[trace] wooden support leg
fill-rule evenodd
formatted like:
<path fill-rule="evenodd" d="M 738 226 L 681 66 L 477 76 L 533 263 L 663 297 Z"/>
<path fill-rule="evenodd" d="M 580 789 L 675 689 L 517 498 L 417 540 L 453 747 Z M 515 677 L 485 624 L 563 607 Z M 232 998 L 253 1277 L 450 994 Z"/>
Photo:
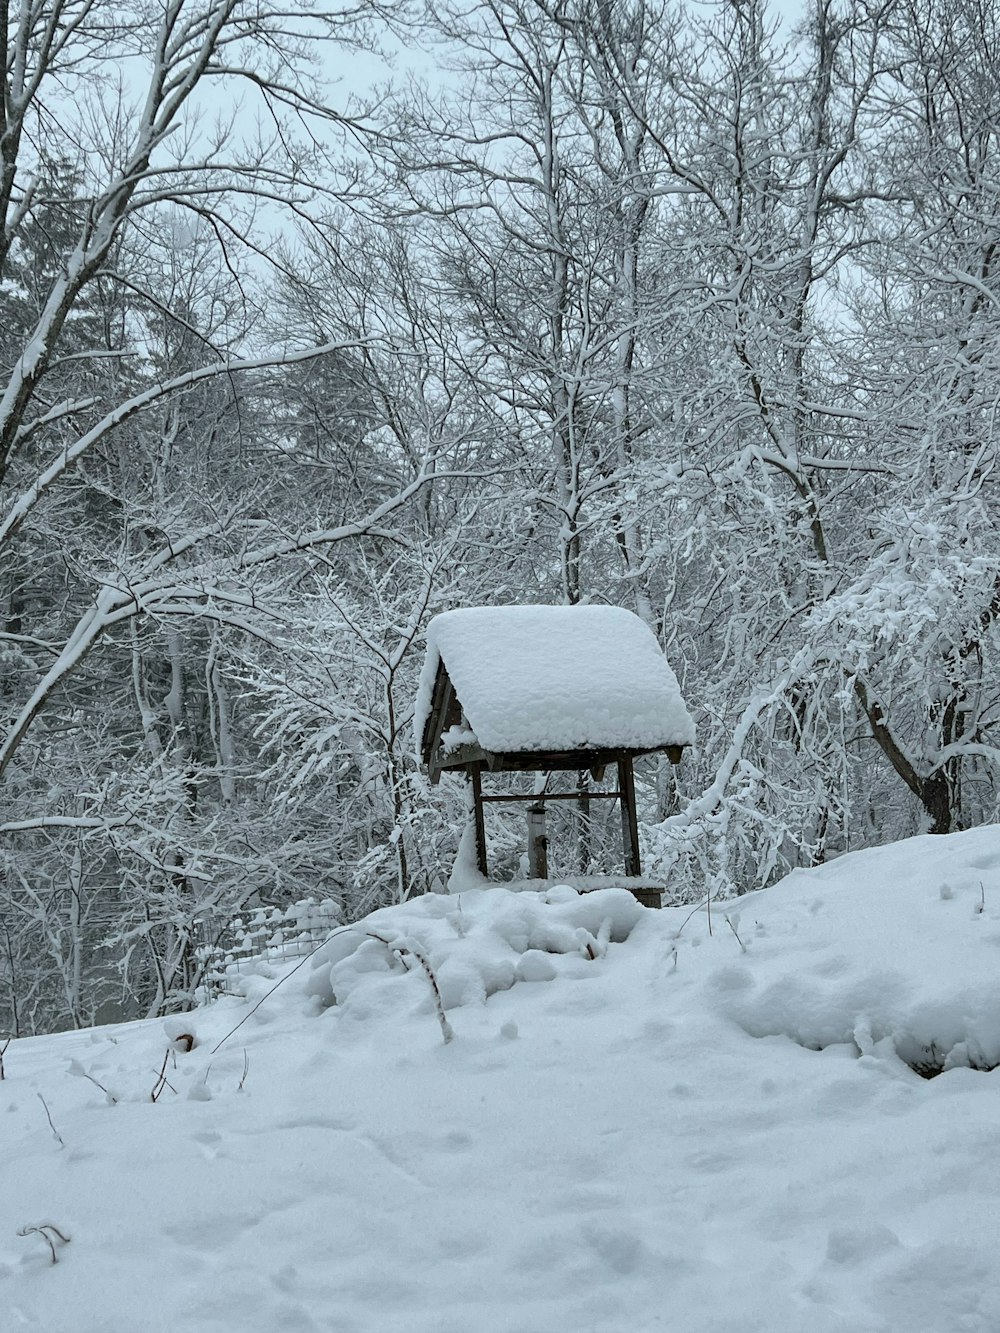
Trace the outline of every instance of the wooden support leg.
<path fill-rule="evenodd" d="M 529 874 L 531 878 L 544 879 L 548 878 L 547 855 L 546 816 L 544 803 L 538 802 L 528 807 L 528 848 Z"/>
<path fill-rule="evenodd" d="M 589 774 L 585 769 L 577 773 L 577 835 L 578 869 L 582 875 L 589 870 L 591 850 L 591 825 L 590 820 L 591 808 Z"/>
<path fill-rule="evenodd" d="M 633 764 L 630 756 L 618 761 L 618 782 L 620 795 L 625 863 L 625 871 L 627 875 L 637 877 L 641 875 L 641 867 L 634 786 Z"/>
<path fill-rule="evenodd" d="M 469 764 L 468 771 L 471 781 L 472 791 L 477 865 L 480 872 L 484 877 L 488 874 L 487 865 L 486 842 L 481 779 L 481 764 Z"/>

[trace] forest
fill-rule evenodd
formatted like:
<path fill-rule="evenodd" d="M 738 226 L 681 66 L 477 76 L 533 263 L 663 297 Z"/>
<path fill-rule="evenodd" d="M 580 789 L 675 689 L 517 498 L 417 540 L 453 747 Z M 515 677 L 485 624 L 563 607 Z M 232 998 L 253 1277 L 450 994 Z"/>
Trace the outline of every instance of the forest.
<path fill-rule="evenodd" d="M 0 37 L 6 68 L 0 148 L 0 1038 L 186 1008 L 199 995 L 207 942 L 241 913 L 332 901 L 347 918 L 445 886 L 466 816 L 461 780 L 430 787 L 419 766 L 411 719 L 427 621 L 441 610 L 478 604 L 601 603 L 632 609 L 655 631 L 696 720 L 697 742 L 677 767 L 654 759 L 636 767 L 645 862 L 676 902 L 737 895 L 850 850 L 920 832 L 947 833 L 997 819 L 1000 790 L 1000 515 L 995 428 L 1000 392 L 1000 11 L 991 0 L 809 0 L 795 25 L 761 0 L 449 0 L 409 3 L 235 0 L 7 0 Z M 524 830 L 498 813 L 491 835 L 502 877 L 515 876 Z"/>

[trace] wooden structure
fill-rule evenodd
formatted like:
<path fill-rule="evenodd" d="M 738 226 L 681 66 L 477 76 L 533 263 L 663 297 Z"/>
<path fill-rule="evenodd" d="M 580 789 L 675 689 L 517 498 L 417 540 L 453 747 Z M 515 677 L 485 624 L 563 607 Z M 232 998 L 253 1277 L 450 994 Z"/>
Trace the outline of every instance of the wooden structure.
<path fill-rule="evenodd" d="M 421 756 L 433 784 L 446 772 L 464 772 L 471 786 L 477 865 L 484 877 L 488 872 L 484 806 L 493 802 L 528 804 L 528 853 L 531 878 L 547 879 L 546 802 L 576 800 L 584 811 L 591 800 L 620 801 L 626 877 L 640 879 L 641 867 L 633 771 L 636 756 L 663 751 L 676 764 L 694 732 L 675 679 L 651 632 L 639 618 L 617 607 L 499 607 L 450 612 L 436 618 L 429 627 L 427 660 L 415 717 Z M 576 791 L 521 793 L 483 791 L 484 775 L 508 773 L 549 773 L 561 771 L 581 774 Z M 659 890 L 630 885 L 641 901 L 659 906 Z M 609 768 L 618 778 L 611 790 L 592 789 L 586 777 L 601 782 Z"/>

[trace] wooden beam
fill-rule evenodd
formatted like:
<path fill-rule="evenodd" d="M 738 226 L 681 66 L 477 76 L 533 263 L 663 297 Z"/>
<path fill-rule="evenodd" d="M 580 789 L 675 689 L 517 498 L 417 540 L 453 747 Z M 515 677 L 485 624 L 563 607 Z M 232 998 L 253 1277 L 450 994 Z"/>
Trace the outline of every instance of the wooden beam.
<path fill-rule="evenodd" d="M 651 749 L 632 749 L 623 747 L 614 749 L 555 751 L 491 752 L 491 770 L 496 771 L 521 771 L 540 772 L 591 769 L 599 769 L 618 762 L 621 758 L 634 758 L 642 755 L 660 752 L 667 747 L 655 747 Z"/>
<path fill-rule="evenodd" d="M 596 780 L 601 781 L 606 767 L 624 758 L 632 759 L 639 756 L 661 752 L 657 750 L 591 750 L 548 752 L 497 752 L 487 751 L 477 744 L 459 745 L 448 751 L 439 750 L 440 731 L 434 738 L 434 751 L 429 761 L 429 769 L 441 771 L 464 767 L 473 762 L 481 762 L 490 772 L 544 772 L 589 769 Z M 665 747 L 672 762 L 677 762 L 682 754 L 679 747 Z"/>
<path fill-rule="evenodd" d="M 429 776 L 432 785 L 436 785 L 440 777 L 441 766 L 438 760 L 441 735 L 446 728 L 448 715 L 455 702 L 454 688 L 442 665 L 439 661 L 438 672 L 435 682 L 432 710 L 429 718 L 430 730 L 426 750 Z"/>
<path fill-rule="evenodd" d="M 621 796 L 621 809 L 626 875 L 637 877 L 641 876 L 641 864 L 635 799 L 633 765 L 631 757 L 624 757 L 618 760 L 619 787 Z"/>
<path fill-rule="evenodd" d="M 577 774 L 577 816 L 576 821 L 577 861 L 580 874 L 586 873 L 589 868 L 592 844 L 591 805 L 592 793 L 590 785 L 591 774 L 586 770 L 579 770 Z M 598 798 L 605 793 L 597 793 Z"/>
<path fill-rule="evenodd" d="M 541 772 L 575 770 L 598 767 L 615 762 L 626 752 L 621 750 L 577 751 L 497 752 L 495 766 L 497 771 L 518 771 Z"/>
<path fill-rule="evenodd" d="M 510 802 L 538 802 L 542 803 L 558 800 L 569 800 L 580 801 L 580 794 L 577 790 L 573 792 L 530 793 L 484 794 L 481 799 L 485 802 L 505 803 Z M 592 792 L 587 793 L 587 800 L 601 799 L 616 800 L 621 793 L 617 790 Z"/>
<path fill-rule="evenodd" d="M 481 764 L 473 763 L 468 766 L 467 771 L 471 781 L 473 801 L 473 813 L 475 833 L 477 866 L 483 877 L 488 875 L 485 827 L 481 778 Z"/>
<path fill-rule="evenodd" d="M 437 754 L 433 761 L 438 770 L 443 771 L 453 768 L 466 768 L 474 763 L 485 766 L 491 770 L 496 766 L 497 756 L 483 749 L 477 744 L 462 744 L 444 752 Z"/>

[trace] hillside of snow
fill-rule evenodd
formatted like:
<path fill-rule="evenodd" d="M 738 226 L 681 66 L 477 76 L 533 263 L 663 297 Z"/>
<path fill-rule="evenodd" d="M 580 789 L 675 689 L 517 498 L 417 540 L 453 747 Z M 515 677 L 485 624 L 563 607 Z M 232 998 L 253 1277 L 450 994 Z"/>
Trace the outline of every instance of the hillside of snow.
<path fill-rule="evenodd" d="M 1000 1231 L 1000 1167 L 994 1147 L 1000 1055 L 1000 827 L 860 852 L 731 903 L 649 912 L 617 888 L 586 895 L 476 890 L 386 909 L 332 938 L 314 958 L 242 976 L 243 992 L 185 1017 L 11 1042 L 0 1087 L 0 1328 L 61 1333 L 641 1333 L 659 1329 L 682 1333 L 995 1333 L 1000 1327 L 995 1241 Z"/>

